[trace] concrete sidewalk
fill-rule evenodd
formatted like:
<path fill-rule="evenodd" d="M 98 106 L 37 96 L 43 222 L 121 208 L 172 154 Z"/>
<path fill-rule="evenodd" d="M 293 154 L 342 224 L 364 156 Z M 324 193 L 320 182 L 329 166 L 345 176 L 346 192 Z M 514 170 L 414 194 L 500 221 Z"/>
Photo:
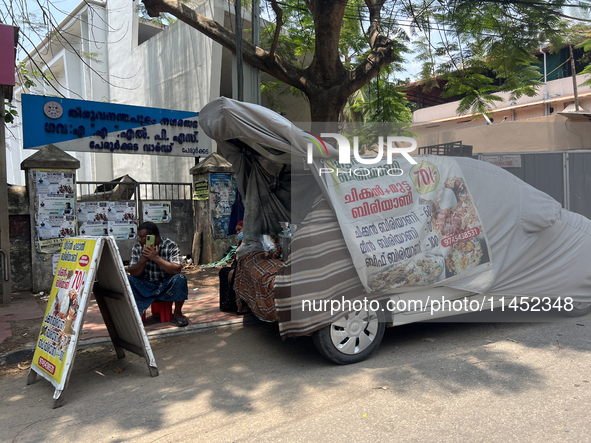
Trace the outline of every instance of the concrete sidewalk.
<path fill-rule="evenodd" d="M 190 322 L 188 326 L 180 328 L 170 322 L 160 323 L 159 315 L 151 316 L 150 307 L 146 312 L 145 330 L 150 339 L 185 334 L 213 328 L 252 323 L 258 321 L 251 315 L 245 316 L 219 311 L 219 290 L 210 285 L 199 289 L 199 279 L 202 275 L 210 277 L 220 269 L 209 268 L 207 273 L 186 273 L 189 283 L 189 298 L 183 306 L 183 312 Z M 0 365 L 21 362 L 32 358 L 36 341 L 45 311 L 46 303 L 38 302 L 38 297 L 28 292 L 12 293 L 12 302 L 8 305 L 0 305 Z M 84 324 L 78 347 L 83 348 L 100 344 L 110 344 L 111 342 L 96 301 L 92 298 L 84 318 Z M 15 341 L 8 347 L 15 334 L 25 332 L 28 337 L 17 341 L 21 344 L 16 345 Z"/>

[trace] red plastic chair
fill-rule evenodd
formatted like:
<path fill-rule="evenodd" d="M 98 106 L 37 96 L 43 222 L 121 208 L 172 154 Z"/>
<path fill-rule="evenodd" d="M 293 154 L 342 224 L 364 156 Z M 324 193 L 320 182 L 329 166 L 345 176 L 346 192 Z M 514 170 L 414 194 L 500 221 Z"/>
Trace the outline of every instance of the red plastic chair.
<path fill-rule="evenodd" d="M 151 311 L 152 315 L 158 315 L 160 318 L 160 322 L 170 322 L 172 319 L 172 310 L 173 302 L 157 301 L 152 303 L 151 307 Z M 142 315 L 142 320 L 145 321 L 146 317 L 145 311 Z"/>

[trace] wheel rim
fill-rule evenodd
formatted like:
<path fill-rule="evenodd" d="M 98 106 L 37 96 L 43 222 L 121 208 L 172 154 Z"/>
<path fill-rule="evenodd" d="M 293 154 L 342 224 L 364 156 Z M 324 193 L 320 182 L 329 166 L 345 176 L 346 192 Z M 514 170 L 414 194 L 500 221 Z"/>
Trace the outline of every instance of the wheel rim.
<path fill-rule="evenodd" d="M 342 353 L 349 355 L 359 354 L 368 348 L 374 342 L 378 328 L 379 321 L 375 311 L 362 310 L 348 314 L 330 326 L 330 337 L 335 348 Z"/>

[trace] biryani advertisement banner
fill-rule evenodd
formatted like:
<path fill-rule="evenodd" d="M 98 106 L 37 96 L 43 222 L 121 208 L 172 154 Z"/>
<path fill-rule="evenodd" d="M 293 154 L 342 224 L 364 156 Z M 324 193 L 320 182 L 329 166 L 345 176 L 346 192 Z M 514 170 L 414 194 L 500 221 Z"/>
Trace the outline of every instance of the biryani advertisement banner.
<path fill-rule="evenodd" d="M 85 306 L 86 300 L 90 292 L 88 286 L 87 277 L 96 246 L 96 240 L 82 239 L 66 239 L 63 244 L 50 296 L 33 358 L 32 365 L 36 372 L 42 375 L 53 383 L 56 388 L 63 389 L 64 377 L 67 372 L 65 368 L 70 360 L 68 353 L 71 344 L 76 342 L 75 336 L 80 333 L 83 312 L 80 312 L 80 306 Z"/>
<path fill-rule="evenodd" d="M 460 168 L 453 158 L 437 156 L 414 157 L 418 164 L 413 165 L 403 158 L 395 158 L 390 165 L 385 161 L 372 165 L 364 165 L 353 160 L 349 166 L 326 160 L 322 175 L 356 269 L 367 292 L 402 292 L 412 288 L 445 284 L 483 271 L 492 265 L 485 231 Z"/>

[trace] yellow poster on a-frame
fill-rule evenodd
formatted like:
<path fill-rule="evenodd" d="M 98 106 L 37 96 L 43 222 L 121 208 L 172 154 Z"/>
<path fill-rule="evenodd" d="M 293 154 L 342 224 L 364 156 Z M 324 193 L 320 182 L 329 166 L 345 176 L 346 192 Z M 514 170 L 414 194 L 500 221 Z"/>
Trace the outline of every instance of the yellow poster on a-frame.
<path fill-rule="evenodd" d="M 38 339 L 29 374 L 28 384 L 33 383 L 39 374 L 55 386 L 54 400 L 56 400 L 54 407 L 61 406 L 61 395 L 67 385 L 81 333 L 85 314 L 93 291 L 99 291 L 95 296 L 108 331 L 119 356 L 124 356 L 123 348 L 145 357 L 152 376 L 158 375 L 156 364 L 136 306 L 122 261 L 115 240 L 110 237 L 78 237 L 64 240 L 48 303 Z M 114 310 L 118 310 L 118 315 L 112 316 Z M 126 340 L 122 340 L 121 336 L 125 336 Z"/>

